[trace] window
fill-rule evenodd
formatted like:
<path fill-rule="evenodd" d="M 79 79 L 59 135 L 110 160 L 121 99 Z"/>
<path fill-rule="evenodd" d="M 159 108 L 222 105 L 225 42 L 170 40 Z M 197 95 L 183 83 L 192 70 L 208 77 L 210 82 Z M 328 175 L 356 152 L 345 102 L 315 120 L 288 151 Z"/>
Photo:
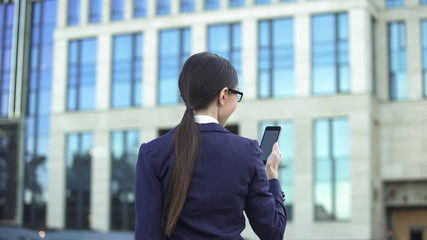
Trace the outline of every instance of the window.
<path fill-rule="evenodd" d="M 166 15 L 170 14 L 170 0 L 157 0 L 157 15 Z"/>
<path fill-rule="evenodd" d="M 159 70 L 158 101 L 159 105 L 167 105 L 176 104 L 182 101 L 180 97 L 178 86 L 178 78 L 182 67 L 185 61 L 190 57 L 191 49 L 190 29 L 188 27 L 183 29 L 176 29 L 164 30 L 160 32 L 159 66 Z"/>
<path fill-rule="evenodd" d="M 281 2 L 296 2 L 298 0 L 281 0 Z"/>
<path fill-rule="evenodd" d="M 292 220 L 293 218 L 294 189 L 294 170 L 295 142 L 294 125 L 292 121 L 265 121 L 260 124 L 260 142 L 263 135 L 264 131 L 267 126 L 280 126 L 282 134 L 280 134 L 278 142 L 279 142 L 280 151 L 287 154 L 282 154 L 281 161 L 279 167 L 279 180 L 281 184 L 282 190 L 285 194 L 286 197 L 285 204 L 288 216 L 288 220 Z"/>
<path fill-rule="evenodd" d="M 102 1 L 100 0 L 90 0 L 89 5 L 89 22 L 92 23 L 97 23 L 101 22 L 102 16 Z"/>
<path fill-rule="evenodd" d="M 30 3 L 32 13 L 31 26 L 31 32 L 29 36 L 29 49 L 28 74 L 29 72 L 27 95 L 27 105 L 25 121 L 25 141 L 24 145 L 25 171 L 23 209 L 24 213 L 23 221 L 26 226 L 46 226 L 46 206 L 49 202 L 47 197 L 49 175 L 48 173 L 50 145 L 50 125 L 52 85 L 53 59 L 53 34 L 56 27 L 56 18 L 57 0 L 46 0 L 44 1 L 35 1 Z"/>
<path fill-rule="evenodd" d="M 79 24 L 80 12 L 80 0 L 68 0 L 67 17 L 67 22 L 68 26 L 72 26 L 77 25 Z"/>
<path fill-rule="evenodd" d="M 260 21 L 258 25 L 259 30 L 258 45 L 258 94 L 260 98 L 279 97 L 293 96 L 295 87 L 294 66 L 294 40 L 293 19 L 289 18 L 282 18 L 284 19 L 266 20 Z"/>
<path fill-rule="evenodd" d="M 9 105 L 10 78 L 11 66 L 12 45 L 13 23 L 13 18 L 14 4 L 0 4 L 0 117 L 8 117 Z"/>
<path fill-rule="evenodd" d="M 134 230 L 135 226 L 135 199 L 134 190 L 135 184 L 136 163 L 139 144 L 139 132 L 136 130 L 118 130 L 111 133 L 111 201 L 111 229 L 116 230 Z"/>
<path fill-rule="evenodd" d="M 180 6 L 181 12 L 194 12 L 195 8 L 195 4 L 194 0 L 181 0 L 180 2 Z"/>
<path fill-rule="evenodd" d="M 316 15 L 312 17 L 312 91 L 314 95 L 329 95 L 339 93 L 348 93 L 350 89 L 349 56 L 349 49 L 348 16 L 346 13 L 341 13 L 335 14 Z"/>
<path fill-rule="evenodd" d="M 142 18 L 147 16 L 147 0 L 134 0 L 133 3 L 134 3 L 133 8 L 133 17 L 136 18 Z"/>
<path fill-rule="evenodd" d="M 404 6 L 404 0 L 386 0 L 386 4 L 387 8 L 391 8 L 402 7 Z"/>
<path fill-rule="evenodd" d="M 270 4 L 271 2 L 271 0 L 255 0 L 255 4 L 259 5 L 262 4 Z"/>
<path fill-rule="evenodd" d="M 422 45 L 423 63 L 423 71 L 424 89 L 424 97 L 427 98 L 427 20 L 423 20 L 421 23 L 422 31 Z"/>
<path fill-rule="evenodd" d="M 407 87 L 407 64 L 406 45 L 406 41 L 405 24 L 402 22 L 393 22 L 388 25 L 389 41 L 389 63 L 390 99 L 395 100 L 406 100 L 408 92 Z"/>
<path fill-rule="evenodd" d="M 111 104 L 113 108 L 121 108 L 141 105 L 142 66 L 142 47 L 143 43 L 142 34 L 127 34 L 125 35 L 118 35 L 114 37 L 113 58 L 113 64 L 112 68 L 113 72 L 112 77 L 112 88 Z"/>
<path fill-rule="evenodd" d="M 245 0 L 230 0 L 229 4 L 231 8 L 237 7 L 241 7 L 245 5 Z"/>
<path fill-rule="evenodd" d="M 351 207 L 350 165 L 350 132 L 348 119 L 344 118 L 335 118 L 331 119 L 321 119 L 315 120 L 314 125 L 314 197 L 315 219 L 320 220 L 345 221 L 350 219 Z"/>
<path fill-rule="evenodd" d="M 65 195 L 66 203 L 66 216 L 65 221 L 66 228 L 83 229 L 88 229 L 89 227 L 91 190 L 91 172 L 93 149 L 93 137 L 91 133 L 73 133 L 67 135 L 66 144 L 66 197 Z"/>
<path fill-rule="evenodd" d="M 205 10 L 210 10 L 219 9 L 220 7 L 220 0 L 205 0 L 204 3 L 205 3 L 204 7 L 205 5 Z"/>
<path fill-rule="evenodd" d="M 427 0 L 420 0 L 420 4 L 423 5 L 427 5 Z"/>
<path fill-rule="evenodd" d="M 208 50 L 213 53 L 217 54 L 222 57 L 230 61 L 235 68 L 237 72 L 239 80 L 239 89 L 243 90 L 243 81 L 241 77 L 241 26 L 238 22 L 233 24 L 226 24 L 212 25 L 208 27 Z"/>
<path fill-rule="evenodd" d="M 91 39 L 74 40 L 69 43 L 68 75 L 67 100 L 67 111 L 91 110 L 95 109 L 96 76 L 96 57 L 97 53 L 96 46 L 96 39 L 90 38 Z"/>
<path fill-rule="evenodd" d="M 123 20 L 124 16 L 124 0 L 111 0 L 111 20 L 114 21 Z"/>

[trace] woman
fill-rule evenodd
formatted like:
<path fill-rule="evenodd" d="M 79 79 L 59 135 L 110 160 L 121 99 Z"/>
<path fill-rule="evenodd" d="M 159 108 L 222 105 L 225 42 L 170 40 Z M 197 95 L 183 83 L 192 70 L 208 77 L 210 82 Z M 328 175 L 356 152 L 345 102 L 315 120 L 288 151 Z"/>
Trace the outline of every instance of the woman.
<path fill-rule="evenodd" d="M 287 218 L 283 202 L 280 184 L 278 180 L 278 169 L 281 155 L 276 142 L 264 168 L 261 158 L 261 151 L 257 141 L 244 138 L 233 134 L 224 128 L 229 117 L 235 110 L 244 93 L 237 91 L 238 83 L 236 70 L 227 60 L 211 53 L 205 52 L 191 56 L 186 62 L 179 77 L 179 87 L 186 109 L 180 124 L 168 133 L 140 147 L 136 173 L 136 223 L 135 240 L 146 239 L 150 240 L 167 239 L 243 239 L 240 235 L 245 227 L 245 212 L 255 233 L 262 239 L 283 239 Z"/>

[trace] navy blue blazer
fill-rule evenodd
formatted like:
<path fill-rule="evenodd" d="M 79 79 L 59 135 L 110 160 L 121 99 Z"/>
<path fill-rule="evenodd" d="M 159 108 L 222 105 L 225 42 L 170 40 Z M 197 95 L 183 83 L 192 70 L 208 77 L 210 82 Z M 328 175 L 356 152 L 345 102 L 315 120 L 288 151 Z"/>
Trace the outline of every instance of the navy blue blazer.
<path fill-rule="evenodd" d="M 169 239 L 243 239 L 240 235 L 245 227 L 245 212 L 255 233 L 262 239 L 268 240 L 283 239 L 287 218 L 282 196 L 280 184 L 277 179 L 268 180 L 261 157 L 262 152 L 257 141 L 244 138 L 231 133 L 220 125 L 215 123 L 199 124 L 202 140 L 202 150 L 198 156 L 187 198 L 173 233 Z M 136 213 L 135 240 L 161 240 L 166 239 L 162 229 L 164 202 L 168 188 L 166 182 L 172 166 L 174 128 L 166 134 L 140 147 L 136 169 L 136 199 L 135 203 Z"/>

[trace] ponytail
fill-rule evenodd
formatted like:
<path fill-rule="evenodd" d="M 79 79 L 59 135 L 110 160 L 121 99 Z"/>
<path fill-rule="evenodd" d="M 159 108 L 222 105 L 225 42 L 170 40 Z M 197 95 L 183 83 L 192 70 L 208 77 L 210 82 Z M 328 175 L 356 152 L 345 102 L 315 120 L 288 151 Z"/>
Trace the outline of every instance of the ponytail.
<path fill-rule="evenodd" d="M 199 147 L 199 141 L 200 135 L 198 126 L 195 121 L 192 107 L 188 106 L 185 112 L 180 125 L 177 129 L 175 135 L 174 147 L 175 151 L 175 157 L 171 173 L 169 189 L 169 199 L 170 205 L 165 226 L 165 233 L 169 238 L 174 229 L 185 202 L 190 185 Z"/>

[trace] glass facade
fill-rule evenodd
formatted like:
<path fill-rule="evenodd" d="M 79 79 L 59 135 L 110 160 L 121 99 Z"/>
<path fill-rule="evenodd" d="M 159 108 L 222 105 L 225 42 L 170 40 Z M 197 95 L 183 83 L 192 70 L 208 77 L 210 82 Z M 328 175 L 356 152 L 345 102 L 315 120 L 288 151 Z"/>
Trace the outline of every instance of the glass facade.
<path fill-rule="evenodd" d="M 420 4 L 423 5 L 427 5 L 427 0 L 420 0 Z"/>
<path fill-rule="evenodd" d="M 143 41 L 142 34 L 127 34 L 123 35 L 118 35 L 113 38 L 113 53 L 112 76 L 112 88 L 111 104 L 112 108 L 119 108 L 137 106 L 141 106 L 142 78 L 142 71 Z"/>
<path fill-rule="evenodd" d="M 422 38 L 422 56 L 423 60 L 422 64 L 423 72 L 423 83 L 424 81 L 423 88 L 424 86 L 423 94 L 426 99 L 427 97 L 427 20 L 423 20 L 421 23 L 422 31 L 421 30 Z"/>
<path fill-rule="evenodd" d="M 391 8 L 402 7 L 404 6 L 405 2 L 404 0 L 386 0 L 386 4 L 387 8 Z"/>
<path fill-rule="evenodd" d="M 142 18 L 147 16 L 147 0 L 133 0 L 133 17 L 136 18 Z"/>
<path fill-rule="evenodd" d="M 158 64 L 159 68 L 158 91 L 158 105 L 167 105 L 176 104 L 182 101 L 180 97 L 178 86 L 178 78 L 183 65 L 190 56 L 191 52 L 191 32 L 189 28 L 185 28 L 181 29 L 172 29 L 160 31 L 159 63 Z"/>
<path fill-rule="evenodd" d="M 219 9 L 220 7 L 220 0 L 204 0 L 204 6 L 205 10 L 210 10 Z"/>
<path fill-rule="evenodd" d="M 12 40 L 14 9 L 14 4 L 0 4 L 0 117 L 7 117 L 9 109 L 9 102 L 10 80 L 12 45 Z"/>
<path fill-rule="evenodd" d="M 292 121 L 265 121 L 260 124 L 260 132 L 259 138 L 261 142 L 264 131 L 267 126 L 281 126 L 281 133 L 278 140 L 279 144 L 280 151 L 283 152 L 279 168 L 279 180 L 281 184 L 282 190 L 285 194 L 285 205 L 287 212 L 288 216 L 288 220 L 293 221 L 294 190 L 294 167 L 295 145 L 295 134 L 294 125 Z"/>
<path fill-rule="evenodd" d="M 124 16 L 124 0 L 111 0 L 111 19 L 112 21 L 116 21 L 123 20 Z"/>
<path fill-rule="evenodd" d="M 112 160 L 111 171 L 111 229 L 119 230 L 135 230 L 135 194 L 134 196 L 136 166 L 137 156 L 139 145 L 139 132 L 136 130 L 118 130 L 112 132 L 111 137 L 111 162 Z"/>
<path fill-rule="evenodd" d="M 180 11 L 183 12 L 194 12 L 195 10 L 195 1 L 193 0 L 180 0 Z"/>
<path fill-rule="evenodd" d="M 92 23 L 97 23 L 101 22 L 102 16 L 102 0 L 90 0 L 89 3 L 89 22 Z"/>
<path fill-rule="evenodd" d="M 407 77 L 407 62 L 406 41 L 406 37 L 405 22 L 393 22 L 388 24 L 389 42 L 389 69 L 390 99 L 395 100 L 403 100 L 407 99 L 408 94 Z"/>
<path fill-rule="evenodd" d="M 156 6 L 157 14 L 158 15 L 166 15 L 170 14 L 170 1 L 172 0 L 158 0 L 156 1 L 157 7 Z"/>
<path fill-rule="evenodd" d="M 237 72 L 239 80 L 239 89 L 242 90 L 243 88 L 243 80 L 241 77 L 241 43 L 242 45 L 241 36 L 241 25 L 238 23 L 231 24 L 227 24 L 211 25 L 208 28 L 208 51 L 216 54 L 230 61 L 235 68 Z"/>
<path fill-rule="evenodd" d="M 284 19 L 266 20 L 260 21 L 258 25 L 258 92 L 258 96 L 261 98 L 282 97 L 293 96 L 295 91 L 294 62 L 294 34 L 293 19 L 289 18 L 282 18 Z"/>
<path fill-rule="evenodd" d="M 262 4 L 270 4 L 271 2 L 271 0 L 255 0 L 255 4 L 259 5 Z"/>
<path fill-rule="evenodd" d="M 245 5 L 245 0 L 229 0 L 229 4 L 231 8 L 236 7 L 241 7 Z"/>
<path fill-rule="evenodd" d="M 314 198 L 315 220 L 322 221 L 322 220 L 331 221 L 345 221 L 350 219 L 351 215 L 351 196 L 350 173 L 350 128 L 348 119 L 344 118 L 335 118 L 331 119 L 316 119 L 314 124 Z"/>
<path fill-rule="evenodd" d="M 88 38 L 90 39 L 76 40 L 72 40 L 69 44 L 68 74 L 67 95 L 67 111 L 76 111 L 95 110 L 96 78 L 96 66 L 97 46 L 95 38 Z"/>
<path fill-rule="evenodd" d="M 34 226 L 46 224 L 46 211 L 48 183 L 48 168 L 50 144 L 50 124 L 52 85 L 53 59 L 53 33 L 56 26 L 56 9 L 57 5 L 56 1 L 36 1 L 31 4 L 32 14 L 29 72 L 29 81 L 26 118 L 25 149 L 25 171 L 24 194 L 24 224 Z"/>
<path fill-rule="evenodd" d="M 65 198 L 66 204 L 66 211 L 65 226 L 69 229 L 89 229 L 90 214 L 91 184 L 91 173 L 93 149 L 93 137 L 91 133 L 72 133 L 67 135 L 66 144 L 66 194 Z"/>
<path fill-rule="evenodd" d="M 80 21 L 80 0 L 68 0 L 67 17 L 67 22 L 68 26 L 71 26 L 78 25 Z"/>
<path fill-rule="evenodd" d="M 312 93 L 315 95 L 330 95 L 340 93 L 348 93 L 350 89 L 349 51 L 349 42 L 348 15 L 345 13 L 334 14 L 314 15 L 312 18 Z"/>

